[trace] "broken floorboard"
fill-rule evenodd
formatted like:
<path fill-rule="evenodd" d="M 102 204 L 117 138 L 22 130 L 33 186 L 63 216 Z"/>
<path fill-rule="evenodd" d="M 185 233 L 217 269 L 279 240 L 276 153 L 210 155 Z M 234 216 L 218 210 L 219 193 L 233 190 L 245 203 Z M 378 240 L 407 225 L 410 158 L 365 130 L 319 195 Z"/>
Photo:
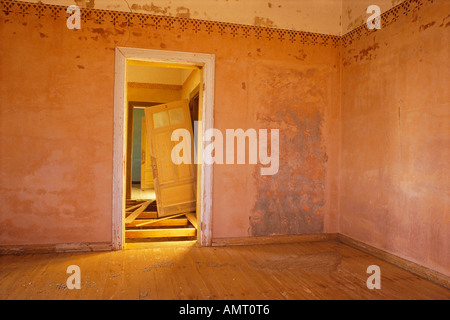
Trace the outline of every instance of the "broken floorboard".
<path fill-rule="evenodd" d="M 127 212 L 131 212 L 136 209 L 137 209 L 142 206 L 143 203 L 141 203 L 127 207 L 125 211 Z"/>
<path fill-rule="evenodd" d="M 130 215 L 125 218 L 125 224 L 129 223 L 135 220 L 148 206 L 151 202 L 149 201 L 147 201 L 145 202 L 131 213 Z"/>
<path fill-rule="evenodd" d="M 152 242 L 159 242 L 172 240 L 175 241 L 195 241 L 197 237 L 197 223 L 195 217 L 195 213 L 178 214 L 168 217 L 158 218 L 156 201 L 152 200 L 127 200 L 125 212 L 125 238 L 127 243 Z M 143 204 L 147 207 L 142 209 Z"/>
<path fill-rule="evenodd" d="M 159 219 L 145 219 L 139 218 L 141 219 L 136 219 L 132 222 L 126 225 L 126 227 L 138 227 L 140 224 L 145 223 L 152 223 L 148 225 L 154 227 L 165 227 L 182 226 L 186 226 L 189 224 L 189 220 L 185 218 L 176 218 L 168 219 L 160 221 L 155 221 Z"/>
<path fill-rule="evenodd" d="M 198 229 L 198 227 L 196 215 L 195 213 L 189 213 L 185 214 L 187 219 L 188 219 L 191 224 L 197 229 Z"/>
<path fill-rule="evenodd" d="M 180 217 L 185 215 L 183 212 L 182 214 L 178 214 L 170 216 L 167 216 L 162 218 L 154 219 L 143 222 L 140 223 L 135 226 L 137 227 L 148 226 L 152 224 L 167 220 Z"/>

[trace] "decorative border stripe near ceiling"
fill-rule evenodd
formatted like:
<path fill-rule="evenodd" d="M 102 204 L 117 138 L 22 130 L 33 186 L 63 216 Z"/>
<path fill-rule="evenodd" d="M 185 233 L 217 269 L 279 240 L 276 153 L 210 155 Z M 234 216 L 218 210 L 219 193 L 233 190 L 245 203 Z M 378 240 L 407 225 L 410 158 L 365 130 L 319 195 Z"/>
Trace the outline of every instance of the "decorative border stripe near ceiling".
<path fill-rule="evenodd" d="M 267 40 L 277 40 L 283 42 L 299 43 L 313 45 L 329 46 L 338 47 L 340 43 L 340 36 L 273 28 L 246 25 L 230 23 L 174 17 L 161 16 L 148 14 L 81 8 L 81 19 L 82 23 L 88 21 L 98 24 L 111 23 L 117 27 L 130 27 L 153 28 L 156 30 L 163 30 L 184 32 L 189 31 L 199 34 L 217 35 L 224 36 L 226 35 L 237 38 L 251 38 Z M 18 2 L 9 0 L 0 2 L 0 11 L 7 16 L 12 14 L 24 17 L 28 15 L 36 15 L 39 19 L 42 17 L 49 17 L 55 19 L 67 19 L 66 6 L 44 4 L 40 3 Z"/>
<path fill-rule="evenodd" d="M 365 23 L 342 36 L 331 35 L 283 29 L 202 20 L 128 12 L 81 8 L 81 16 L 82 22 L 90 21 L 98 24 L 111 23 L 117 27 L 132 27 L 151 28 L 182 32 L 189 31 L 199 34 L 218 35 L 222 36 L 226 35 L 237 38 L 252 38 L 256 39 L 285 41 L 310 45 L 329 46 L 338 47 L 342 42 L 343 48 L 355 41 L 376 31 L 368 29 Z M 67 19 L 66 6 L 37 3 L 21 2 L 10 0 L 0 1 L 0 12 L 5 15 L 12 15 L 21 16 L 34 15 L 38 17 L 49 17 L 55 19 Z M 433 3 L 435 0 L 406 0 L 381 15 L 382 29 L 392 24 L 402 15 L 407 15 L 411 12 L 418 10 L 426 3 Z"/>
<path fill-rule="evenodd" d="M 405 0 L 405 1 L 385 12 L 381 14 L 381 30 L 396 22 L 400 16 L 407 16 L 413 12 L 419 10 L 424 4 L 429 3 L 434 3 L 434 0 Z M 378 31 L 375 29 L 370 31 L 365 24 L 360 26 L 347 33 L 341 37 L 342 44 L 344 48 L 351 44 L 353 42 L 359 40 L 362 36 L 367 36 L 372 33 Z"/>

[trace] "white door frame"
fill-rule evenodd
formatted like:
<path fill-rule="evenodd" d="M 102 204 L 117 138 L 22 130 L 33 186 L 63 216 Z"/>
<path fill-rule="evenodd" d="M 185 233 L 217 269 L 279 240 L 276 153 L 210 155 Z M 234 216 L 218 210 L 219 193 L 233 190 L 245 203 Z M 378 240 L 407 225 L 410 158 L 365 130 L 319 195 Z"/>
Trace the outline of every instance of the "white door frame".
<path fill-rule="evenodd" d="M 214 89 L 215 55 L 195 53 L 122 47 L 116 47 L 115 54 L 114 116 L 113 163 L 112 208 L 112 250 L 120 250 L 124 248 L 125 234 L 124 222 L 126 182 L 124 178 L 125 174 L 126 154 L 127 105 L 126 92 L 126 63 L 127 59 L 161 63 L 166 63 L 201 67 L 203 86 L 203 97 L 199 117 L 202 121 L 198 129 L 198 150 L 198 159 L 202 159 L 202 151 L 205 147 L 205 143 L 202 138 L 207 130 L 214 127 Z M 212 194 L 213 170 L 212 166 L 202 163 L 200 167 L 200 185 L 197 196 L 197 207 L 200 214 L 200 222 L 198 226 L 200 235 L 199 242 L 201 246 L 210 246 L 212 242 Z"/>

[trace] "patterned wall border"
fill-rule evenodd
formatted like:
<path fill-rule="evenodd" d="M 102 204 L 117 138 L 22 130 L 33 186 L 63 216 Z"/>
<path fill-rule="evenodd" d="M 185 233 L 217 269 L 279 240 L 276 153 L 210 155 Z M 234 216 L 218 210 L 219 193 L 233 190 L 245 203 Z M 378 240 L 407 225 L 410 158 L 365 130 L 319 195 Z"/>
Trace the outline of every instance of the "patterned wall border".
<path fill-rule="evenodd" d="M 130 27 L 137 26 L 144 28 L 164 29 L 169 31 L 176 30 L 180 32 L 190 31 L 199 34 L 214 34 L 222 36 L 230 36 L 234 38 L 249 38 L 278 41 L 313 45 L 338 47 L 342 44 L 344 48 L 362 37 L 378 31 L 368 29 L 365 23 L 342 36 L 290 30 L 246 25 L 213 21 L 161 16 L 138 13 L 81 8 L 81 22 L 92 21 L 97 24 L 111 23 L 115 26 L 122 27 Z M 38 17 L 50 17 L 54 19 L 67 19 L 66 6 L 44 4 L 40 2 L 38 3 L 19 2 L 11 0 L 0 0 L 0 13 L 7 16 L 12 15 L 21 16 L 34 15 Z M 406 0 L 382 14 L 382 29 L 394 23 L 402 15 L 406 15 L 418 10 L 426 3 L 433 3 L 435 0 Z"/>
<path fill-rule="evenodd" d="M 407 16 L 413 12 L 419 10 L 424 5 L 428 3 L 434 3 L 434 0 L 405 0 L 405 1 L 385 12 L 381 16 L 381 30 L 396 22 L 400 16 Z M 369 30 L 365 23 L 342 36 L 341 39 L 342 45 L 344 48 L 363 37 L 367 36 L 372 33 L 379 30 Z"/>
<path fill-rule="evenodd" d="M 115 26 L 120 27 L 127 27 L 138 26 L 142 28 L 153 28 L 157 30 L 161 29 L 170 31 L 175 30 L 181 32 L 189 31 L 200 34 L 227 36 L 238 38 L 249 38 L 314 45 L 339 47 L 340 43 L 340 37 L 331 35 L 274 28 L 251 26 L 247 25 L 182 18 L 161 16 L 137 13 L 81 8 L 81 18 L 82 22 L 91 21 L 97 24 L 111 23 Z M 0 12 L 4 15 L 14 15 L 24 17 L 28 15 L 36 15 L 39 19 L 42 17 L 50 17 L 55 20 L 60 19 L 67 19 L 66 6 L 54 5 L 39 3 L 20 2 L 10 0 L 6 1 L 0 1 Z"/>

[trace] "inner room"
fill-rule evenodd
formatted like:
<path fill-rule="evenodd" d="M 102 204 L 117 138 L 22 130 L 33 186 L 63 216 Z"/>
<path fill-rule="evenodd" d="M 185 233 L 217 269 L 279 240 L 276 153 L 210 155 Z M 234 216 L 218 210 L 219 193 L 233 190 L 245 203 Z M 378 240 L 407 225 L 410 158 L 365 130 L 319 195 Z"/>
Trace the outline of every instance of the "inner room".
<path fill-rule="evenodd" d="M 193 133 L 197 127 L 201 93 L 200 87 L 201 79 L 201 70 L 197 67 L 152 62 L 128 59 L 126 63 L 126 76 L 127 132 L 125 141 L 127 148 L 126 171 L 126 199 L 124 216 L 125 246 L 129 248 L 145 247 L 145 245 L 170 241 L 185 245 L 195 243 L 198 237 L 197 222 L 197 166 L 193 160 L 197 148 Z M 187 128 L 192 135 L 190 141 L 192 152 L 191 164 L 174 165 L 171 158 L 171 151 L 177 142 L 171 140 L 171 133 L 178 128 Z"/>

